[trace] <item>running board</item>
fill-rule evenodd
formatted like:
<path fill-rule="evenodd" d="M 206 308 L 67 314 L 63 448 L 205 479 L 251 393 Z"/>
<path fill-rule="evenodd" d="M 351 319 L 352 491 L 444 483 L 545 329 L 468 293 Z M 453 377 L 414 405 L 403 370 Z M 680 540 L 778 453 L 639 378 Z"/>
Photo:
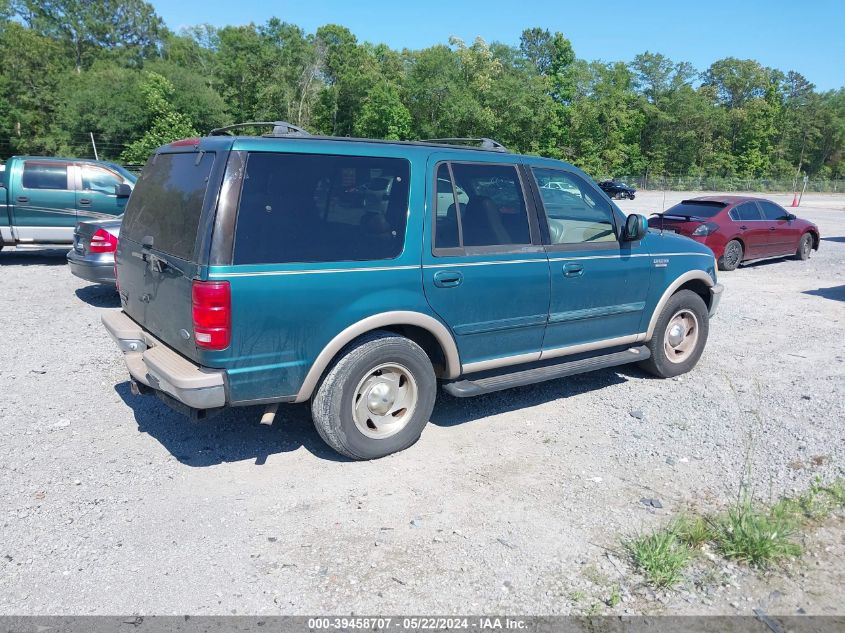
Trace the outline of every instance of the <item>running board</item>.
<path fill-rule="evenodd" d="M 608 354 L 586 358 L 507 373 L 494 375 L 473 380 L 464 379 L 444 384 L 443 389 L 455 397 L 469 397 L 536 383 L 592 371 L 647 360 L 651 355 L 647 346 L 640 346 Z"/>

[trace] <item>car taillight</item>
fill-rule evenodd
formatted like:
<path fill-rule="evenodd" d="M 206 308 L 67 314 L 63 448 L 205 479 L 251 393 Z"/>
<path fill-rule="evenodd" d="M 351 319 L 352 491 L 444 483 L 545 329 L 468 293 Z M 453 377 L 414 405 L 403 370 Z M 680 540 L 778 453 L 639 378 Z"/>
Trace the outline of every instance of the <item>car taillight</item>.
<path fill-rule="evenodd" d="M 707 236 L 718 230 L 719 226 L 718 224 L 712 222 L 708 222 L 699 226 L 693 231 L 692 236 Z"/>
<path fill-rule="evenodd" d="M 108 232 L 100 227 L 94 234 L 91 239 L 89 247 L 89 252 L 96 253 L 114 252 L 117 247 L 117 237 Z"/>
<path fill-rule="evenodd" d="M 192 284 L 192 312 L 195 342 L 198 347 L 215 350 L 222 350 L 229 346 L 231 335 L 231 301 L 230 286 L 228 281 L 204 281 L 194 280 Z"/>

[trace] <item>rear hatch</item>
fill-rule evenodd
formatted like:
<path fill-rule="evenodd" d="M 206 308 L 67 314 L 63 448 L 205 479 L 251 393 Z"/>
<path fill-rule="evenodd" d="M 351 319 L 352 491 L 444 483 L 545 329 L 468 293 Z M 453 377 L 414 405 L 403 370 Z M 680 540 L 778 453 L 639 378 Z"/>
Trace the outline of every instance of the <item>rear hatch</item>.
<path fill-rule="evenodd" d="M 660 214 L 654 214 L 648 221 L 650 228 L 669 231 L 688 236 L 692 236 L 695 230 L 702 225 L 708 222 L 725 207 L 725 203 L 715 201 L 699 200 L 685 200 Z"/>
<path fill-rule="evenodd" d="M 123 308 L 126 313 L 159 340 L 191 359 L 198 360 L 198 352 L 193 340 L 192 299 L 192 280 L 200 274 L 199 251 L 201 218 L 205 207 L 213 202 L 215 186 L 209 187 L 217 153 L 212 152 L 158 152 L 146 164 L 127 204 L 116 256 L 119 291 Z"/>

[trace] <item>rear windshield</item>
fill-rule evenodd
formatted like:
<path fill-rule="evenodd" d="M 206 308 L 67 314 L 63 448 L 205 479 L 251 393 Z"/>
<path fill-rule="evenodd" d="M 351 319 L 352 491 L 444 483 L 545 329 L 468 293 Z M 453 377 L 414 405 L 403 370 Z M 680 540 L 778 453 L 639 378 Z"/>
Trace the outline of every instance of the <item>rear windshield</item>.
<path fill-rule="evenodd" d="M 664 215 L 668 217 L 672 216 L 700 218 L 710 218 L 716 215 L 726 206 L 722 203 L 696 202 L 687 202 L 686 201 L 678 204 L 665 211 Z"/>
<path fill-rule="evenodd" d="M 146 164 L 127 204 L 122 230 L 122 236 L 142 244 L 145 237 L 153 237 L 153 248 L 179 258 L 189 260 L 193 259 L 199 221 L 209 176 L 214 160 L 214 153 L 191 153 L 155 154 Z"/>
<path fill-rule="evenodd" d="M 408 210 L 410 165 L 407 160 L 395 158 L 271 153 L 250 153 L 241 194 L 235 237 L 233 264 L 382 260 L 396 257 L 402 252 Z"/>

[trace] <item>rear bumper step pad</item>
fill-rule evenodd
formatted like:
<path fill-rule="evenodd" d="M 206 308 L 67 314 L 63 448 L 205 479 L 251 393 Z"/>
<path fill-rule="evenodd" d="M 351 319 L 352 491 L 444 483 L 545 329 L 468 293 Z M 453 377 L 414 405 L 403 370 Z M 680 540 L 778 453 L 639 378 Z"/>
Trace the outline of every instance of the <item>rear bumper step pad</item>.
<path fill-rule="evenodd" d="M 647 346 L 639 346 L 608 354 L 529 369 L 500 374 L 472 380 L 464 379 L 444 384 L 444 390 L 455 397 L 469 397 L 536 383 L 610 367 L 646 360 L 651 354 Z"/>

